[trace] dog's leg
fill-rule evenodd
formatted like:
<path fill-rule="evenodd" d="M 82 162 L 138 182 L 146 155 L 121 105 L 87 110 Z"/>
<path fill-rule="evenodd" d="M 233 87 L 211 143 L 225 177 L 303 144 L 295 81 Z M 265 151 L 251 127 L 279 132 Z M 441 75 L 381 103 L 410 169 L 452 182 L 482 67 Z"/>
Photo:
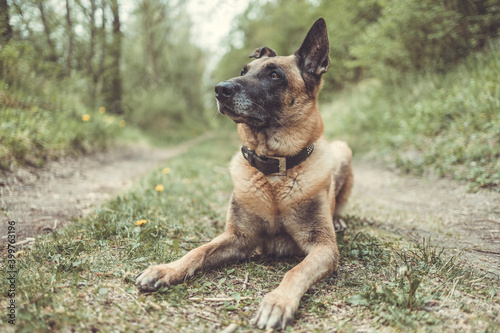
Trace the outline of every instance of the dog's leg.
<path fill-rule="evenodd" d="M 332 172 L 332 178 L 335 185 L 335 195 L 334 202 L 332 202 L 333 212 L 334 210 L 333 222 L 336 233 L 343 233 L 347 228 L 346 224 L 340 217 L 341 210 L 345 205 L 350 195 L 354 180 L 352 166 L 352 152 L 345 142 L 339 141 L 335 141 L 331 143 L 332 153 L 337 164 L 336 165 Z"/>
<path fill-rule="evenodd" d="M 302 296 L 313 284 L 329 275 L 337 269 L 339 254 L 327 199 L 325 194 L 324 200 L 312 200 L 302 206 L 298 209 L 299 213 L 294 218 L 302 219 L 302 223 L 289 224 L 296 230 L 287 230 L 297 243 L 302 248 L 306 255 L 303 261 L 286 273 L 279 286 L 265 296 L 256 315 L 252 320 L 253 324 L 261 328 L 284 328 L 293 321 L 293 317 Z"/>
<path fill-rule="evenodd" d="M 252 320 L 253 324 L 262 329 L 277 328 L 284 328 L 293 322 L 294 314 L 298 307 L 301 298 L 308 289 L 315 283 L 330 274 L 335 270 L 338 257 L 338 253 L 332 245 L 316 245 L 301 263 L 286 273 L 280 285 L 274 290 L 265 296 L 256 315 Z"/>
<path fill-rule="evenodd" d="M 226 231 L 208 243 L 198 248 L 192 250 L 179 260 L 167 264 L 155 265 L 151 266 L 136 277 L 136 285 L 143 291 L 153 291 L 161 288 L 179 283 L 190 277 L 196 272 L 209 267 L 219 266 L 226 263 L 244 259 L 249 255 L 248 245 L 234 233 L 227 230 Z"/>

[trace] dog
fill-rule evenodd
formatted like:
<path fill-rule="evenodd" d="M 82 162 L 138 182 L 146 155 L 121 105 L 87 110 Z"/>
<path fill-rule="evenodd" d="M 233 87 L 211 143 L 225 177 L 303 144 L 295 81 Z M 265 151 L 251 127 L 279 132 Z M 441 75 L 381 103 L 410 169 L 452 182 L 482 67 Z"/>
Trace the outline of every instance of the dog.
<path fill-rule="evenodd" d="M 225 231 L 210 242 L 189 252 L 179 260 L 166 264 L 151 266 L 136 277 L 136 284 L 141 291 L 151 291 L 182 282 L 199 271 L 233 262 L 245 260 L 255 253 L 279 256 L 305 256 L 301 262 L 285 274 L 279 286 L 264 297 L 252 323 L 259 328 L 274 328 L 283 329 L 292 323 L 302 295 L 315 283 L 337 270 L 339 255 L 333 218 L 347 201 L 353 184 L 352 153 L 346 143 L 338 141 L 329 143 L 323 138 L 323 123 L 318 107 L 318 96 L 322 83 L 322 75 L 330 68 L 329 45 L 325 20 L 320 18 L 313 24 L 299 49 L 290 56 L 278 56 L 274 50 L 267 47 L 258 48 L 248 57 L 256 59 L 244 67 L 240 76 L 217 84 L 215 92 L 219 112 L 237 123 L 237 129 L 243 145 L 241 152 L 235 155 L 230 164 L 230 172 L 234 187 L 229 203 Z"/>

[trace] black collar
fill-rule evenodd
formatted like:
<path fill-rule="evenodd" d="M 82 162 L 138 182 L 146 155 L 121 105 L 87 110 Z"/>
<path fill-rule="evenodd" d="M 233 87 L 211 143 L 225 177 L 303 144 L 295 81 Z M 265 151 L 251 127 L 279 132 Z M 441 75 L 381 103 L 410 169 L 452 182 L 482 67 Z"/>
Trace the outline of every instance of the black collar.
<path fill-rule="evenodd" d="M 278 175 L 282 176 L 286 175 L 286 171 L 298 165 L 307 159 L 312 153 L 314 149 L 314 145 L 312 142 L 310 145 L 300 151 L 297 155 L 289 157 L 268 157 L 256 155 L 254 151 L 247 148 L 243 146 L 241 149 L 243 156 L 249 163 L 249 164 L 257 169 L 261 172 L 267 175 Z"/>

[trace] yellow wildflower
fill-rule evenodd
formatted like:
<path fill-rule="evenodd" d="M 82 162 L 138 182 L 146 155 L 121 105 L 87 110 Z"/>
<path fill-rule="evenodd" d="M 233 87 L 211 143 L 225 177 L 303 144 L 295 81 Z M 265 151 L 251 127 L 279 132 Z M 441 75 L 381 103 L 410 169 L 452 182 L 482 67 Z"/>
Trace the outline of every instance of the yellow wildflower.
<path fill-rule="evenodd" d="M 125 120 L 121 120 L 119 124 L 120 127 L 125 127 L 126 125 L 126 121 Z"/>
<path fill-rule="evenodd" d="M 106 112 L 106 108 L 103 106 L 102 105 L 99 109 L 99 112 L 100 114 L 104 114 Z"/>
<path fill-rule="evenodd" d="M 167 167 L 163 169 L 162 168 L 162 173 L 165 174 L 169 174 L 171 171 L 171 169 Z"/>
<path fill-rule="evenodd" d="M 160 184 L 155 186 L 155 190 L 158 192 L 163 192 L 164 190 L 164 186 Z"/>
<path fill-rule="evenodd" d="M 89 114 L 85 114 L 83 115 L 82 116 L 82 121 L 86 122 L 90 120 L 90 116 Z"/>
<path fill-rule="evenodd" d="M 143 219 L 136 221 L 135 225 L 138 226 L 142 225 L 143 224 L 147 223 L 147 220 Z"/>

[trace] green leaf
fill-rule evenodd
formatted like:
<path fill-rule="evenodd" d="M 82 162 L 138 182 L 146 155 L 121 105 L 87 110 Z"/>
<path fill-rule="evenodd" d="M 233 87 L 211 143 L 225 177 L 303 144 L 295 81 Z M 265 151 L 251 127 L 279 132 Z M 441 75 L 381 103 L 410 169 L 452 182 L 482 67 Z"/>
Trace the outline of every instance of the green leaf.
<path fill-rule="evenodd" d="M 411 284 L 410 293 L 410 297 L 413 297 L 420 284 L 421 280 L 419 279 L 414 279 Z"/>
<path fill-rule="evenodd" d="M 232 296 L 236 301 L 238 304 L 241 300 L 241 294 L 237 292 L 233 292 L 232 295 Z"/>
<path fill-rule="evenodd" d="M 347 302 L 353 305 L 365 305 L 365 306 L 369 305 L 369 303 L 367 299 L 361 295 L 358 294 L 351 297 L 347 300 Z"/>

